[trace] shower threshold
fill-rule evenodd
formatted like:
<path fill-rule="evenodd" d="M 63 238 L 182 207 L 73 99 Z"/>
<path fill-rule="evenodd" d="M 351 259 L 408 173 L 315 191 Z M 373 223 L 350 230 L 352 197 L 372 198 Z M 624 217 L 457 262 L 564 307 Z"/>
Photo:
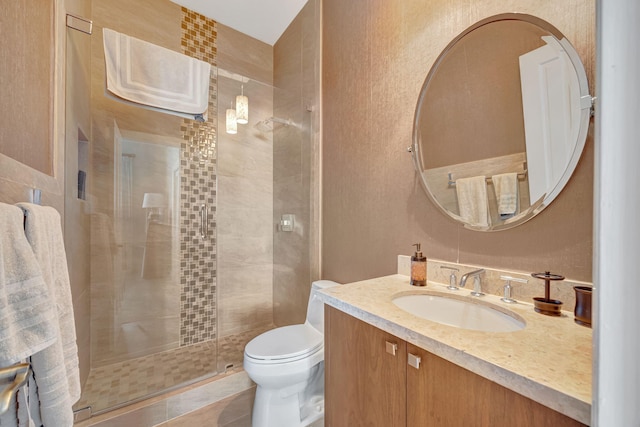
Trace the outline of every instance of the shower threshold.
<path fill-rule="evenodd" d="M 113 409 L 84 421 L 76 422 L 73 427 L 120 427 L 124 426 L 151 427 L 162 425 L 166 422 L 193 413 L 206 407 L 220 406 L 222 412 L 228 410 L 229 401 L 240 402 L 232 405 L 234 414 L 226 414 L 227 417 L 235 418 L 250 416 L 253 398 L 255 394 L 255 386 L 246 374 L 241 368 L 235 368 L 225 373 L 188 385 L 183 385 L 175 390 L 122 407 L 118 409 Z M 188 423 L 184 425 L 193 425 Z"/>

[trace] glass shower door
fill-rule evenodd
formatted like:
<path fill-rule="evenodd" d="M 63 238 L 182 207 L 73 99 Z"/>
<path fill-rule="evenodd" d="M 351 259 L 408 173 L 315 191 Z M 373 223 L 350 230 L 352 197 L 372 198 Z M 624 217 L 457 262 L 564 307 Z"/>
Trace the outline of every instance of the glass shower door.
<path fill-rule="evenodd" d="M 209 274 L 193 274 L 193 266 L 201 261 L 196 248 L 215 244 L 215 235 L 211 232 L 205 237 L 198 232 L 200 228 L 192 219 L 200 220 L 201 204 L 185 205 L 190 186 L 185 193 L 184 165 L 188 162 L 188 142 L 183 139 L 125 128 L 112 119 L 108 138 L 94 140 L 93 162 L 111 166 L 94 172 L 95 181 L 89 193 L 92 205 L 90 217 L 91 229 L 91 370 L 77 409 L 89 406 L 94 414 L 160 393 L 183 384 L 216 374 L 216 318 L 209 316 L 199 321 L 211 329 L 210 339 L 194 339 L 185 323 L 189 316 L 187 309 L 197 310 L 201 301 L 215 301 L 215 269 L 210 265 L 215 259 L 206 262 Z M 186 297 L 196 289 L 203 298 Z M 103 155 L 105 151 L 111 153 L 108 164 Z M 199 290 L 206 286 L 208 291 Z"/>

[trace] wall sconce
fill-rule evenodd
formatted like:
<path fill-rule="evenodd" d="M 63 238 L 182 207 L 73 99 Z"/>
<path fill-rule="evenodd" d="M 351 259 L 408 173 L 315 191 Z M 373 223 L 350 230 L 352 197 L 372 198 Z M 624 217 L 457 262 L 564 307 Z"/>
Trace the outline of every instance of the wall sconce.
<path fill-rule="evenodd" d="M 142 208 L 148 209 L 147 222 L 154 220 L 158 221 L 161 217 L 161 209 L 166 206 L 165 198 L 163 194 L 159 193 L 144 193 L 143 199 Z"/>
<path fill-rule="evenodd" d="M 226 132 L 229 134 L 236 134 L 237 132 L 237 123 L 236 112 L 234 109 L 230 108 L 226 110 Z"/>
<path fill-rule="evenodd" d="M 248 97 L 243 95 L 243 84 L 241 87 L 241 95 L 236 96 L 236 119 L 237 123 L 242 124 L 248 124 Z"/>

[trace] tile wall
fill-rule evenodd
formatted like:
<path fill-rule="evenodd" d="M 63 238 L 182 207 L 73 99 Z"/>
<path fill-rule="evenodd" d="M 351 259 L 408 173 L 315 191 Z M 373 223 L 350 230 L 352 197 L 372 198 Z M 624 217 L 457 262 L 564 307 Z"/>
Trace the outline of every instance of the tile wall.
<path fill-rule="evenodd" d="M 273 115 L 274 89 L 273 84 L 273 50 L 271 46 L 218 23 L 217 44 L 219 107 L 218 120 L 221 124 L 225 122 L 225 110 L 235 104 L 235 97 L 243 91 L 249 99 L 249 123 L 238 125 L 237 134 L 229 134 L 221 127 L 218 136 L 217 165 L 218 203 L 217 207 L 218 269 L 218 318 L 219 338 L 243 333 L 252 329 L 273 325 L 273 227 L 272 219 L 273 205 L 273 143 L 274 133 L 262 132 L 253 125 Z"/>

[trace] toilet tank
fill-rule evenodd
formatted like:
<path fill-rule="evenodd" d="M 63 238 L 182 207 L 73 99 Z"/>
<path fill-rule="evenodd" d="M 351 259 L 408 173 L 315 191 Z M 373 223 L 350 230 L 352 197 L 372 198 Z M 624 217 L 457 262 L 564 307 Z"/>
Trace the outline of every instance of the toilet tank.
<path fill-rule="evenodd" d="M 324 304 L 316 293 L 319 290 L 328 288 L 339 285 L 339 283 L 327 280 L 313 281 L 308 304 L 306 322 L 322 333 L 324 333 Z"/>

